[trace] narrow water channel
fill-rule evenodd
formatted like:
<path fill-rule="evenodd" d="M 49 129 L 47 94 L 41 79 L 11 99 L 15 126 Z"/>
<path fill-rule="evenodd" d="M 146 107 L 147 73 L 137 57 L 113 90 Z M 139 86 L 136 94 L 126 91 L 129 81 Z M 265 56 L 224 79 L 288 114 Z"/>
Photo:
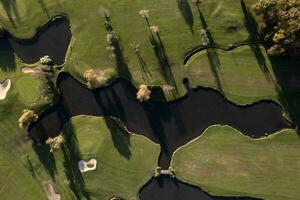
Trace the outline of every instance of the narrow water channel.
<path fill-rule="evenodd" d="M 12 54 L 15 53 L 20 59 L 26 63 L 31 64 L 39 61 L 40 58 L 46 55 L 49 55 L 53 63 L 60 65 L 64 63 L 65 56 L 72 36 L 70 29 L 70 24 L 68 20 L 64 17 L 60 17 L 38 29 L 38 33 L 34 38 L 28 39 L 17 39 L 7 32 L 5 32 L 0 38 L 0 50 L 4 51 L 8 51 Z"/>
<path fill-rule="evenodd" d="M 187 184 L 176 179 L 173 179 L 168 176 L 161 176 L 158 178 L 152 178 L 141 190 L 139 194 L 140 200 L 259 200 L 255 198 L 245 197 L 229 197 L 213 196 L 202 190 L 201 188 Z"/>
<path fill-rule="evenodd" d="M 60 92 L 61 98 L 58 104 L 41 114 L 37 123 L 32 124 L 29 128 L 29 134 L 33 137 L 38 138 L 43 141 L 50 136 L 54 136 L 61 133 L 63 125 L 73 116 L 82 115 L 105 116 L 114 116 L 122 121 L 129 131 L 143 135 L 160 144 L 162 149 L 161 155 L 158 164 L 164 168 L 168 168 L 172 154 L 176 149 L 196 137 L 202 134 L 205 129 L 214 124 L 221 124 L 230 126 L 253 138 L 263 137 L 266 133 L 270 134 L 285 128 L 290 128 L 291 124 L 283 117 L 281 107 L 272 101 L 262 101 L 249 106 L 238 106 L 225 99 L 219 92 L 212 89 L 201 88 L 189 90 L 188 94 L 182 98 L 172 102 L 166 103 L 151 101 L 144 103 L 140 103 L 136 98 L 136 90 L 130 82 L 123 79 L 119 79 L 107 87 L 91 91 L 67 73 L 61 73 L 57 80 L 57 86 Z"/>

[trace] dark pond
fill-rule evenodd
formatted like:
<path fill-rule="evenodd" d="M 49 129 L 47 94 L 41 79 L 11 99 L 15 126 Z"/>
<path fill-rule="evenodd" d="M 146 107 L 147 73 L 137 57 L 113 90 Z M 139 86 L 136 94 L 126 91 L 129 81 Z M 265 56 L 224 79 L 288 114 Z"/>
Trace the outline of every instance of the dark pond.
<path fill-rule="evenodd" d="M 168 176 L 161 176 L 158 178 L 153 178 L 140 190 L 139 196 L 141 200 L 240 200 L 255 200 L 255 198 L 241 197 L 224 197 L 214 196 L 210 195 L 198 187 L 187 184 L 175 179 L 173 179 Z"/>
<path fill-rule="evenodd" d="M 57 80 L 57 86 L 60 92 L 61 98 L 58 104 L 41 114 L 38 122 L 33 124 L 29 128 L 29 133 L 32 137 L 39 138 L 43 141 L 50 136 L 54 136 L 62 131 L 62 127 L 72 116 L 83 115 L 106 116 L 113 116 L 118 118 L 125 124 L 129 131 L 144 135 L 156 142 L 161 144 L 162 152 L 159 161 L 159 165 L 166 169 L 169 166 L 171 155 L 177 148 L 203 133 L 206 128 L 215 124 L 220 124 L 229 125 L 241 131 L 244 134 L 256 138 L 262 137 L 266 133 L 270 134 L 282 129 L 291 127 L 287 120 L 283 117 L 281 107 L 270 101 L 262 101 L 249 106 L 238 106 L 228 101 L 217 91 L 210 89 L 199 88 L 194 90 L 190 90 L 186 96 L 178 100 L 168 103 L 162 103 L 151 101 L 144 103 L 140 103 L 136 98 L 136 89 L 127 80 L 119 79 L 107 87 L 91 91 L 84 86 L 67 73 L 61 73 Z"/>
<path fill-rule="evenodd" d="M 72 36 L 71 34 L 69 21 L 65 17 L 60 17 L 49 23 L 38 30 L 38 34 L 34 38 L 26 40 L 15 39 L 12 35 L 7 32 L 4 33 L 0 39 L 0 50 L 15 52 L 19 58 L 20 58 L 26 63 L 34 63 L 38 61 L 41 57 L 45 55 L 49 55 L 53 63 L 60 65 L 64 63 L 65 56 Z"/>

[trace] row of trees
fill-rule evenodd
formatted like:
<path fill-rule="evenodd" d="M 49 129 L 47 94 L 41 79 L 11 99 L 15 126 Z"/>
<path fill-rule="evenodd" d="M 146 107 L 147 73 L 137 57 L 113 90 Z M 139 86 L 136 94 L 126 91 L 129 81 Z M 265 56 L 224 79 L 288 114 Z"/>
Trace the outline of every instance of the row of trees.
<path fill-rule="evenodd" d="M 257 15 L 261 15 L 265 23 L 264 32 L 264 40 L 268 42 L 269 47 L 268 52 L 271 55 L 280 55 L 287 54 L 291 55 L 296 56 L 300 55 L 300 10 L 299 12 L 300 4 L 300 0 L 260 0 L 253 5 L 253 9 Z"/>

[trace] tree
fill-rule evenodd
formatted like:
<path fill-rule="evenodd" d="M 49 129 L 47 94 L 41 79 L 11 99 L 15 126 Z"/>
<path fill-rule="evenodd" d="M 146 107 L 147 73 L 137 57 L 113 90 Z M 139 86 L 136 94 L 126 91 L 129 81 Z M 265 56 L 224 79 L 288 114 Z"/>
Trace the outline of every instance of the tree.
<path fill-rule="evenodd" d="M 52 60 L 50 57 L 51 56 L 46 55 L 40 58 L 40 63 L 43 65 L 47 65 L 51 64 Z"/>
<path fill-rule="evenodd" d="M 88 69 L 89 70 L 86 70 L 84 74 L 84 78 L 86 79 L 88 88 L 93 89 L 103 86 L 107 83 L 110 77 L 103 71 L 101 70 Z"/>
<path fill-rule="evenodd" d="M 135 53 L 138 53 L 140 49 L 140 42 L 135 42 L 135 41 L 131 43 L 130 44 L 130 45 L 132 49 Z"/>
<path fill-rule="evenodd" d="M 61 134 L 53 138 L 51 138 L 51 137 L 47 139 L 45 143 L 50 146 L 50 152 L 53 152 L 59 150 L 61 146 L 65 141 L 65 140 L 62 134 Z"/>
<path fill-rule="evenodd" d="M 149 10 L 143 9 L 139 11 L 139 13 L 143 18 L 148 19 L 149 17 Z"/>
<path fill-rule="evenodd" d="M 300 55 L 300 0 L 260 0 L 252 6 L 256 14 L 262 16 L 265 24 L 263 33 L 265 41 L 267 41 L 268 45 L 268 54 L 273 55 L 280 55 L 287 54 L 291 55 L 296 56 Z"/>
<path fill-rule="evenodd" d="M 151 91 L 149 90 L 147 85 L 142 84 L 142 85 L 139 86 L 139 89 L 137 93 L 137 98 L 140 102 L 147 101 L 150 99 Z"/>
<path fill-rule="evenodd" d="M 202 1 L 203 0 L 192 0 L 192 4 L 193 3 L 197 6 L 199 6 L 200 3 L 201 5 Z"/>
<path fill-rule="evenodd" d="M 33 112 L 35 111 L 24 109 L 19 119 L 18 120 L 20 129 L 21 128 L 26 128 L 30 123 L 35 122 L 38 120 L 38 115 Z"/>
<path fill-rule="evenodd" d="M 149 28 L 150 26 L 149 19 L 150 15 L 149 14 L 149 10 L 143 9 L 139 11 L 139 14 L 145 19 L 148 26 Z"/>
<path fill-rule="evenodd" d="M 149 27 L 151 28 L 150 29 L 153 33 L 158 34 L 159 33 L 159 29 L 158 26 L 153 25 Z"/>

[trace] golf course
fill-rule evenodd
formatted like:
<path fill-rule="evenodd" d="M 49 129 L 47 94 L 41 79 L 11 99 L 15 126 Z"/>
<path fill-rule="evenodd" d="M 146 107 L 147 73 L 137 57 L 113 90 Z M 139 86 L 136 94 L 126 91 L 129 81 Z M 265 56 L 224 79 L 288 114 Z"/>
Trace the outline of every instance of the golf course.
<path fill-rule="evenodd" d="M 84 199 L 107 200 L 214 200 L 229 199 L 254 200 L 258 199 L 275 200 L 300 200 L 300 68 L 300 0 L 273 1 L 269 0 L 78 0 L 0 0 L 0 200 L 63 200 Z"/>

